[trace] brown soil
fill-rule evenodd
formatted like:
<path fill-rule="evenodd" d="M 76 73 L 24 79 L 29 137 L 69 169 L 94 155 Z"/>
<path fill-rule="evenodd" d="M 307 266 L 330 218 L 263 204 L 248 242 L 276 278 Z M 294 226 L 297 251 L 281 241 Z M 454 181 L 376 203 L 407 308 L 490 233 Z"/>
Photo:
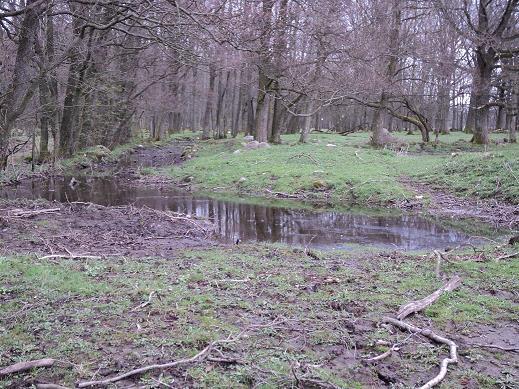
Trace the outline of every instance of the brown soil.
<path fill-rule="evenodd" d="M 105 256 L 164 257 L 176 250 L 193 247 L 205 247 L 216 244 L 211 238 L 212 225 L 204 220 L 197 220 L 173 213 L 129 206 L 109 207 L 86 203 L 57 204 L 44 201 L 31 202 L 21 200 L 10 202 L 0 203 L 0 253 L 38 253 L 43 255 L 60 254 L 67 255 L 68 251 L 78 254 Z M 25 217 L 17 217 L 20 212 L 29 213 L 40 209 L 60 208 L 55 212 Z"/>
<path fill-rule="evenodd" d="M 398 205 L 402 209 L 412 210 L 425 208 L 422 199 L 429 199 L 430 203 L 427 207 L 427 212 L 434 216 L 444 217 L 456 219 L 477 219 L 499 228 L 515 229 L 519 229 L 519 205 L 509 204 L 492 199 L 479 199 L 471 197 L 459 197 L 454 195 L 418 182 L 407 179 L 401 181 L 407 188 L 421 198 L 410 199 Z"/>

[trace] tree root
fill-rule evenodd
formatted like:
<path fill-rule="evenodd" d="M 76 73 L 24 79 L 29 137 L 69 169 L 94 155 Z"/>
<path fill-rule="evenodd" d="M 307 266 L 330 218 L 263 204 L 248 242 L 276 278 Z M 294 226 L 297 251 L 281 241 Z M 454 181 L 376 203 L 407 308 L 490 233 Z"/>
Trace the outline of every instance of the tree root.
<path fill-rule="evenodd" d="M 440 372 L 432 379 L 419 388 L 422 389 L 429 389 L 440 383 L 446 375 L 448 366 L 449 364 L 458 362 L 457 349 L 457 345 L 451 340 L 436 334 L 428 329 L 421 329 L 397 319 L 387 317 L 383 318 L 383 322 L 391 324 L 403 330 L 409 331 L 413 333 L 422 335 L 430 339 L 435 342 L 448 345 L 450 350 L 450 357 L 442 360 L 440 367 Z"/>
<path fill-rule="evenodd" d="M 55 362 L 55 360 L 51 358 L 44 358 L 46 359 L 35 360 L 24 362 L 20 362 L 6 367 L 0 370 L 0 377 L 7 375 L 16 373 L 21 372 L 35 368 L 44 367 L 48 367 L 52 366 Z"/>

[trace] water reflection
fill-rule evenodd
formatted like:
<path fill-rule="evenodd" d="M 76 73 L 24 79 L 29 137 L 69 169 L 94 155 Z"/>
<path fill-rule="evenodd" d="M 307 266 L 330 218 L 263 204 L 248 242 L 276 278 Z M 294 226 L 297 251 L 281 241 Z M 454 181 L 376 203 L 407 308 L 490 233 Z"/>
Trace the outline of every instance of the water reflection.
<path fill-rule="evenodd" d="M 108 205 L 134 204 L 138 206 L 146 206 L 161 210 L 170 210 L 208 218 L 216 224 L 218 233 L 225 241 L 234 242 L 239 239 L 245 241 L 279 242 L 297 245 L 308 245 L 316 247 L 346 248 L 354 244 L 374 245 L 381 247 L 392 247 L 407 250 L 441 248 L 461 244 L 467 241 L 468 236 L 461 232 L 443 227 L 422 217 L 410 215 L 392 216 L 372 216 L 355 213 L 346 213 L 331 211 L 319 212 L 240 203 L 212 199 L 180 192 L 159 190 L 154 188 L 135 188 L 115 180 L 100 179 L 80 180 L 80 184 L 75 188 L 70 188 L 68 178 L 37 181 L 15 187 L 0 189 L 0 197 L 12 199 L 21 197 L 33 199 L 40 198 L 62 202 L 82 201 Z"/>

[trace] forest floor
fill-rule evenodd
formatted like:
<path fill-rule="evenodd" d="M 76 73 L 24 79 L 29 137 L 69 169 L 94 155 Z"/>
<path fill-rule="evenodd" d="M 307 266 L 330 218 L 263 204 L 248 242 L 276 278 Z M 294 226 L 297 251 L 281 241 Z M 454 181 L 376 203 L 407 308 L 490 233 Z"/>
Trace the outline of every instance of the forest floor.
<path fill-rule="evenodd" d="M 223 245 L 211 238 L 211 224 L 179 214 L 129 206 L 107 207 L 86 203 L 58 203 L 22 200 L 0 201 L 0 366 L 46 357 L 56 359 L 54 366 L 0 377 L 0 388 L 22 388 L 47 382 L 73 388 L 78 382 L 105 379 L 145 365 L 190 358 L 215 341 L 214 347 L 194 362 L 130 377 L 111 385 L 117 388 L 204 387 L 208 388 L 287 387 L 322 388 L 406 388 L 423 384 L 437 374 L 440 361 L 448 355 L 447 348 L 430 342 L 426 337 L 402 332 L 382 322 L 384 316 L 395 317 L 402 304 L 425 297 L 456 275 L 461 276 L 461 285 L 406 321 L 432 330 L 452 340 L 459 346 L 459 364 L 450 366 L 441 388 L 514 388 L 519 380 L 519 269 L 518 246 L 499 244 L 448 251 L 438 273 L 435 252 L 380 251 L 369 247 L 352 251 L 319 251 L 274 244 Z M 511 182 L 519 169 L 516 146 L 496 146 L 488 151 L 459 151 L 462 141 L 439 145 L 441 152 L 435 149 L 404 153 L 364 148 L 365 135 L 332 136 L 318 134 L 322 144 L 292 145 L 290 136 L 286 144 L 262 150 L 244 151 L 240 140 L 194 142 L 190 139 L 149 148 L 133 145 L 120 163 L 115 157 L 96 164 L 83 159 L 66 162 L 96 174 L 121 176 L 136 184 L 171 186 L 172 181 L 187 189 L 249 194 L 294 193 L 305 199 L 335 204 L 337 199 L 354 199 L 363 204 L 411 204 L 410 210 L 428 209 L 457 217 L 466 214 L 503 226 L 517 219 L 517 205 L 509 199 L 517 188 Z M 449 169 L 460 175 L 466 169 L 498 169 L 499 191 L 494 194 L 496 175 L 466 176 L 461 183 L 449 183 Z M 397 343 L 399 350 L 377 362 L 365 361 L 388 350 Z M 311 182 L 317 178 L 333 185 L 318 191 Z M 482 200 L 491 210 L 482 215 Z M 480 189 L 474 189 L 473 179 L 478 180 Z M 143 166 L 134 161 L 151 161 Z M 188 159 L 183 165 L 170 165 Z"/>

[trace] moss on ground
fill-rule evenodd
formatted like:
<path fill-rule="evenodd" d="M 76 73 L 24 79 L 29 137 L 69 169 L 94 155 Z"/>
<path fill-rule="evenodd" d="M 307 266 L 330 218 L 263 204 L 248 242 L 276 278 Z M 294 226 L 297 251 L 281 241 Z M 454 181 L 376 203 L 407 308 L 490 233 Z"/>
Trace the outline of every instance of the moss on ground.
<path fill-rule="evenodd" d="M 102 376 L 150 363 L 167 361 L 193 355 L 212 341 L 249 328 L 250 332 L 238 342 L 221 347 L 224 358 L 237 359 L 239 363 L 204 362 L 162 372 L 154 372 L 137 378 L 143 387 L 156 387 L 158 379 L 167 384 L 198 387 L 289 387 L 297 384 L 296 378 L 332 383 L 340 387 L 360 387 L 379 384 L 379 369 L 385 366 L 397 371 L 396 382 L 413 386 L 435 374 L 440 356 L 437 347 L 412 338 L 399 355 L 376 366 L 363 366 L 360 356 L 374 355 L 384 350 L 375 344 L 376 339 L 403 340 L 407 335 L 392 334 L 377 324 L 382 316 L 395 313 L 401 304 L 433 292 L 442 282 L 434 277 L 435 260 L 426 254 L 317 252 L 320 260 L 311 259 L 303 252 L 280 245 L 242 245 L 206 250 L 189 250 L 168 258 L 85 260 L 40 260 L 33 257 L 0 258 L 0 366 L 34 358 L 53 357 L 65 362 L 51 368 L 0 379 L 0 387 L 14 388 L 35 380 L 71 385 L 79 379 L 88 379 L 96 373 Z M 478 334 L 483 326 L 501 326 L 519 319 L 513 293 L 518 289 L 519 259 L 493 262 L 498 253 L 488 249 L 476 257 L 470 252 L 450 255 L 452 262 L 444 265 L 445 277 L 457 273 L 463 278 L 463 285 L 417 316 L 416 320 L 445 334 Z M 479 387 L 489 387 L 508 378 L 503 374 L 485 375 L 477 372 L 486 359 L 502 356 L 484 349 L 471 349 L 471 359 L 464 359 L 462 368 L 450 368 L 445 387 L 457 387 L 471 379 Z M 462 350 L 469 349 L 457 335 Z"/>

